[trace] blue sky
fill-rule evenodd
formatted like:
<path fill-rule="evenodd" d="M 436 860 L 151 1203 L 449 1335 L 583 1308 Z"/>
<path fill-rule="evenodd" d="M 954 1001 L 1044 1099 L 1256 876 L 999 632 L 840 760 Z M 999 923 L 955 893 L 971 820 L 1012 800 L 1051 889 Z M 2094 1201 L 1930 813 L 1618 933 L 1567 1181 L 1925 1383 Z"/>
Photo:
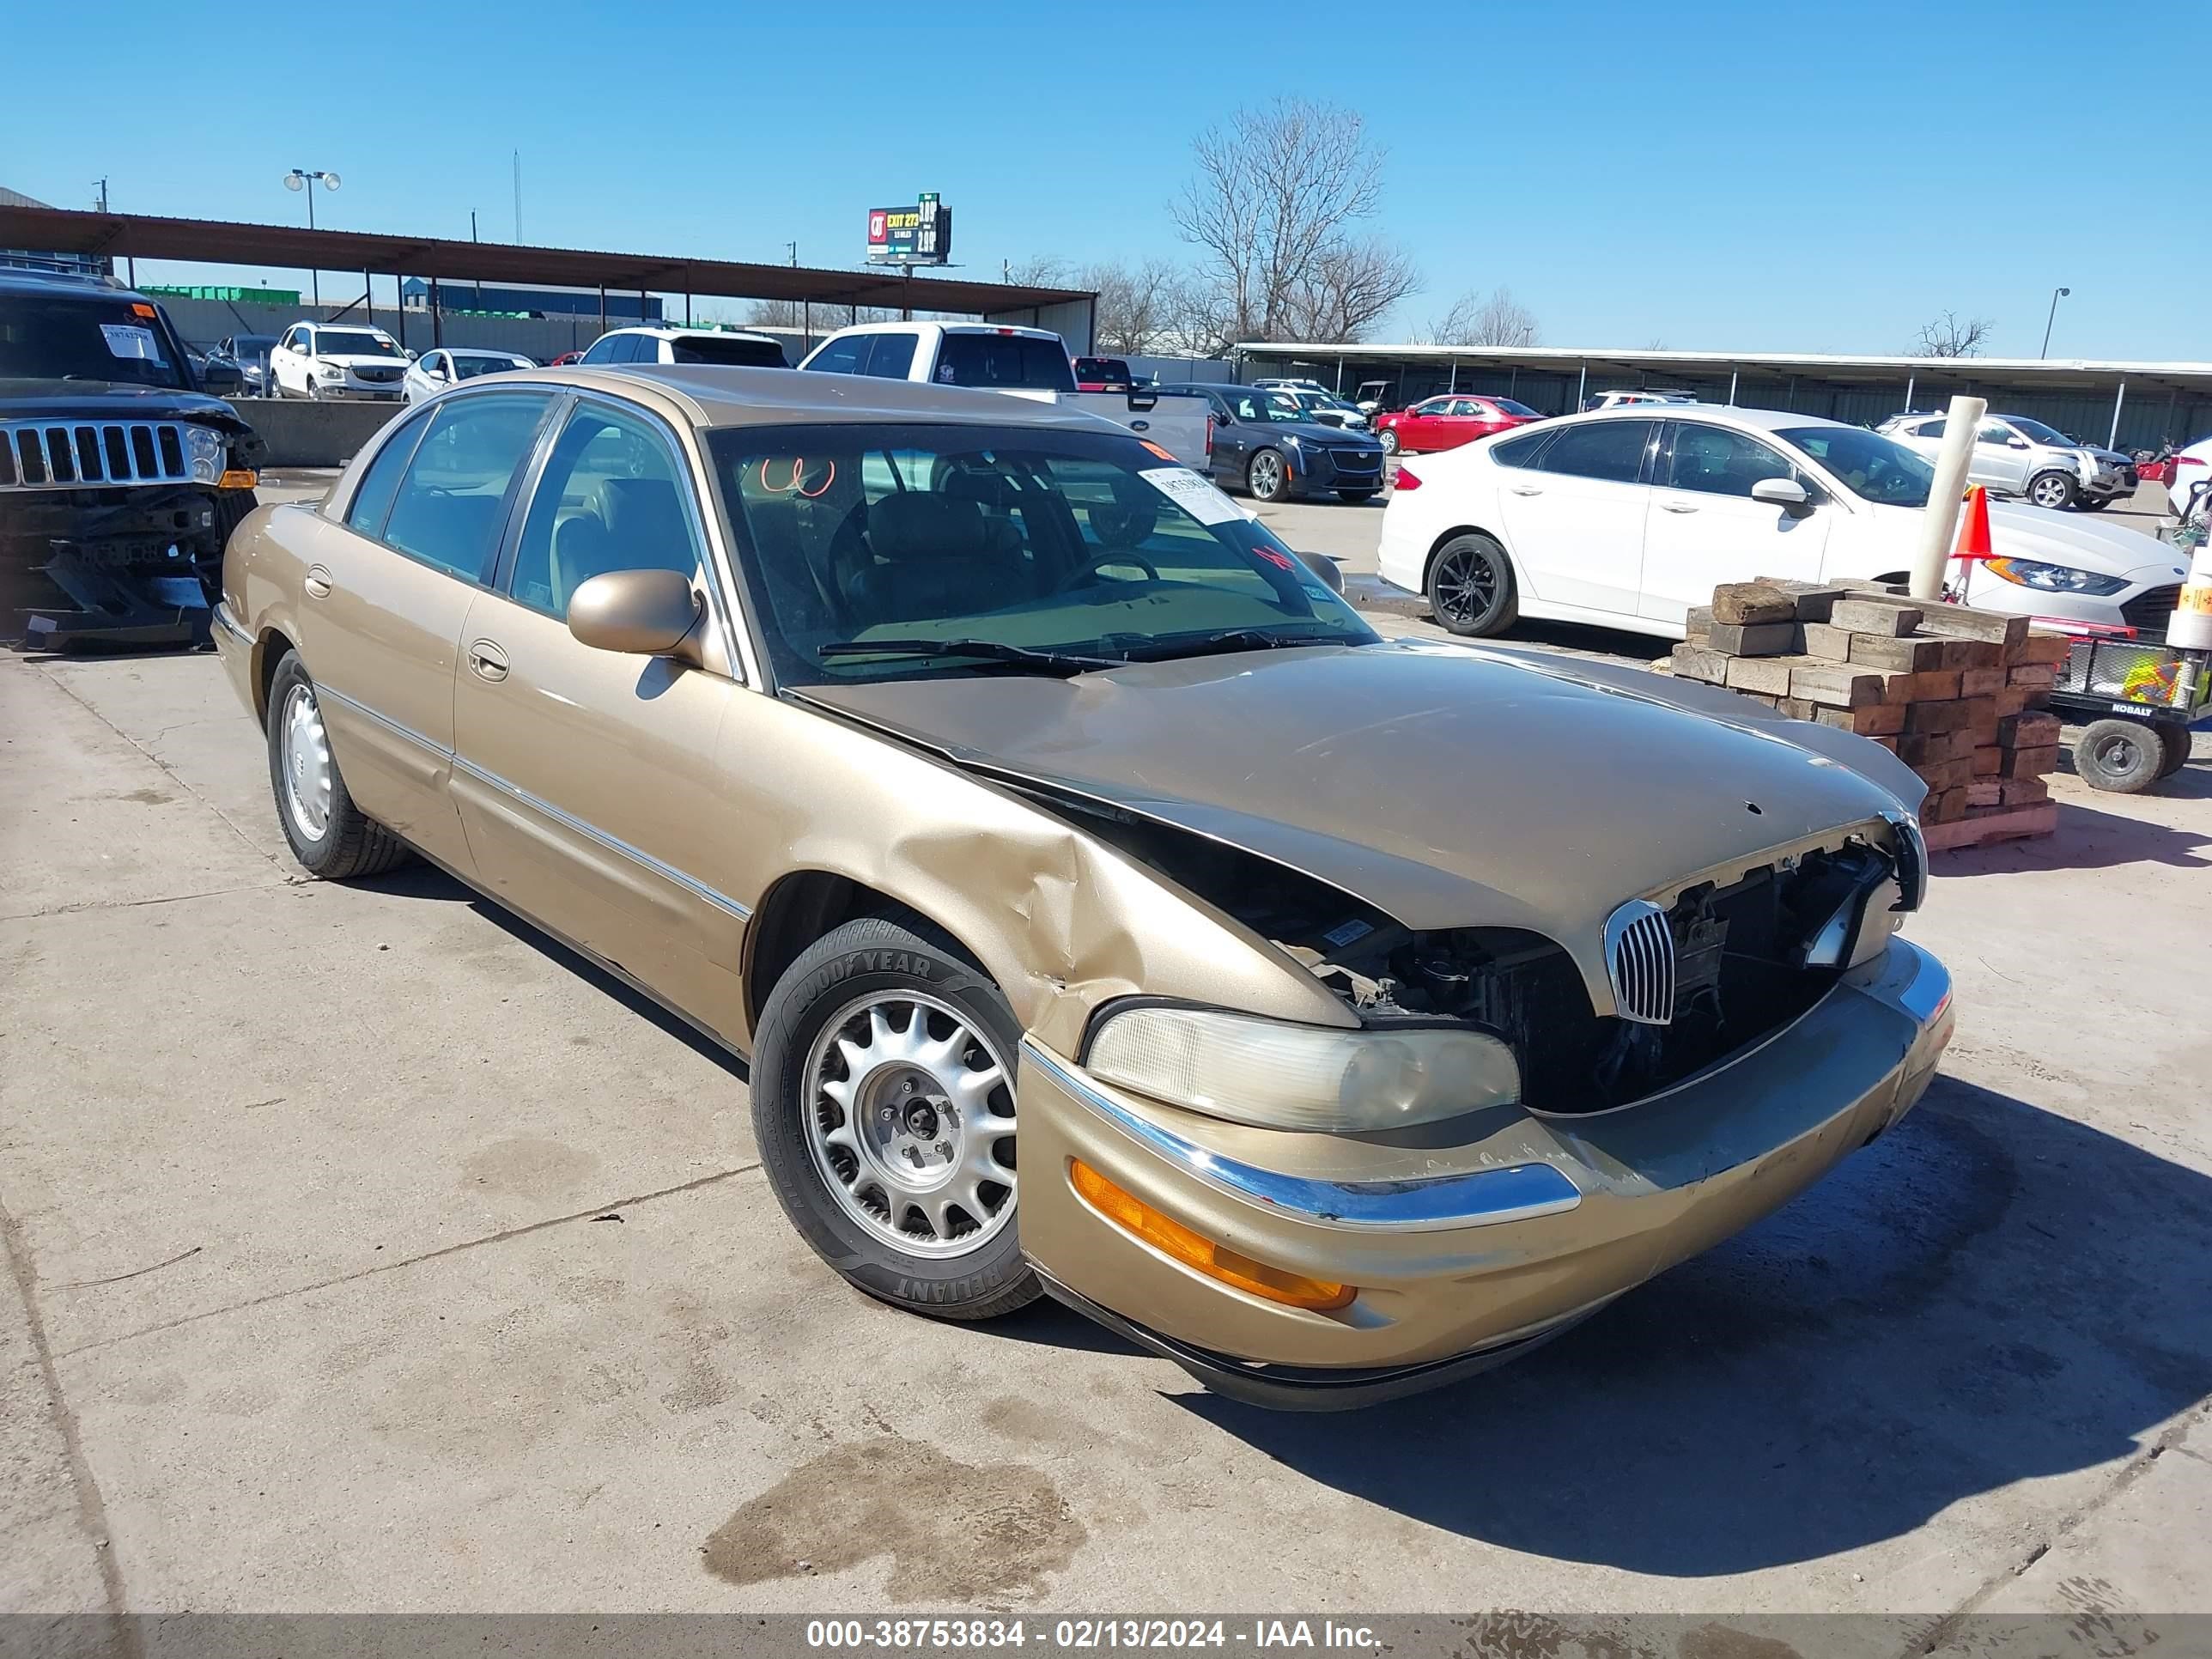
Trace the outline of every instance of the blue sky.
<path fill-rule="evenodd" d="M 305 217 L 279 176 L 294 165 L 338 171 L 343 189 L 317 204 L 319 223 L 422 234 L 514 237 L 509 153 L 522 152 L 525 240 L 720 258 L 858 263 L 866 209 L 937 189 L 956 212 L 956 255 L 971 275 L 1048 252 L 1076 261 L 1182 254 L 1164 207 L 1187 174 L 1191 137 L 1236 104 L 1298 93 L 1358 108 L 1390 152 L 1382 231 L 1413 253 L 1427 281 L 1383 337 L 1443 310 L 1460 290 L 1504 284 L 1538 316 L 1546 344 L 1896 352 L 1942 309 L 1995 319 L 1990 355 L 2036 355 L 2052 288 L 2064 283 L 2051 356 L 2212 360 L 2212 218 L 2157 175 L 2202 178 L 2212 116 L 2124 13 L 2021 0 L 2008 3 L 1402 5 L 1036 6 L 774 8 L 677 1 L 625 9 L 565 1 L 262 13 L 229 44 L 167 6 L 120 0 L 95 8 L 16 7 L 0 106 L 0 183 L 59 205 L 86 206 L 102 173 L 118 210 L 270 222 Z M 141 280 L 214 280 L 208 272 L 140 269 Z"/>

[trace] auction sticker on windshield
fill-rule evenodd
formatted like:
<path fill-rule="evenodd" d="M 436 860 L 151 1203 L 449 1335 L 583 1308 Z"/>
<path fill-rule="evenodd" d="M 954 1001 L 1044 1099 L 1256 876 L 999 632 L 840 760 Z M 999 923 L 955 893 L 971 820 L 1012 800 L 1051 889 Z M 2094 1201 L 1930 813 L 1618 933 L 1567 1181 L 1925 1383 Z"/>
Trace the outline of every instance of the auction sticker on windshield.
<path fill-rule="evenodd" d="M 1179 466 L 1152 469 L 1140 471 L 1139 476 L 1200 523 L 1208 526 L 1237 521 L 1247 515 L 1213 483 L 1187 468 Z"/>
<path fill-rule="evenodd" d="M 112 355 L 118 358 L 144 360 L 158 364 L 166 363 L 156 337 L 149 328 L 131 325 L 100 324 L 100 331 Z"/>

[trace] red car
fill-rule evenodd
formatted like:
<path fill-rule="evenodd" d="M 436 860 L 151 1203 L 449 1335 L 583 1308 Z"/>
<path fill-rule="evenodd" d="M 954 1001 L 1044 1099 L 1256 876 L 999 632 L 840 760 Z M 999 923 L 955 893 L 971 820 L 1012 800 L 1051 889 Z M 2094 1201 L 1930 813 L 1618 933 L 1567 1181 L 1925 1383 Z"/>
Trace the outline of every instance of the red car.
<path fill-rule="evenodd" d="M 1078 392 L 1127 392 L 1133 389 L 1134 381 L 1128 362 L 1120 358 L 1086 356 L 1073 359 L 1073 368 Z"/>
<path fill-rule="evenodd" d="M 1449 394 L 1431 398 L 1404 410 L 1382 414 L 1375 419 L 1376 432 L 1386 453 L 1441 451 L 1458 447 L 1478 438 L 1545 418 L 1539 411 L 1506 398 Z"/>
<path fill-rule="evenodd" d="M 573 350 L 558 356 L 545 365 L 549 368 L 567 366 L 579 362 L 583 354 L 581 350 Z"/>

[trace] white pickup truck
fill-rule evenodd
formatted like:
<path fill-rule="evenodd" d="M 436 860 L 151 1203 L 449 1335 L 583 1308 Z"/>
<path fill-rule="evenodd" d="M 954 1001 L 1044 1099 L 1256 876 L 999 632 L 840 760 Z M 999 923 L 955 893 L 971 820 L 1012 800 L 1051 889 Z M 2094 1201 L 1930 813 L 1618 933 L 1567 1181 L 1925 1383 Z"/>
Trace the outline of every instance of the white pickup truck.
<path fill-rule="evenodd" d="M 1201 396 L 1158 393 L 1141 387 L 1125 392 L 1080 392 L 1076 387 L 1071 359 L 1061 336 L 1042 329 L 986 324 L 891 322 L 857 325 L 838 331 L 818 344 L 799 366 L 802 371 L 847 374 L 997 391 L 1094 413 L 1127 428 L 1203 474 L 1206 470 L 1212 441 L 1208 401 Z"/>

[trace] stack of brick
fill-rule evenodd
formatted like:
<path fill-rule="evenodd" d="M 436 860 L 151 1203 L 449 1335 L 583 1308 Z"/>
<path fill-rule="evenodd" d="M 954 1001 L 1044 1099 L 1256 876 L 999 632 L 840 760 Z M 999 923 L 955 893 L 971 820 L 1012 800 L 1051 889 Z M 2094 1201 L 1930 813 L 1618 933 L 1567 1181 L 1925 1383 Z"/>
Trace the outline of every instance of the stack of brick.
<path fill-rule="evenodd" d="M 1711 606 L 1691 611 L 1686 639 L 1663 665 L 1674 676 L 1728 687 L 1795 717 L 1863 734 L 1899 756 L 1929 786 L 1922 822 L 1934 826 L 2004 816 L 2013 834 L 2049 826 L 2014 817 L 2050 799 L 2045 776 L 2057 763 L 2060 723 L 2041 709 L 2070 645 L 2065 635 L 2031 631 L 2026 617 L 1908 598 L 1893 589 L 1863 583 L 1822 585 L 1765 580 L 1719 586 Z"/>

